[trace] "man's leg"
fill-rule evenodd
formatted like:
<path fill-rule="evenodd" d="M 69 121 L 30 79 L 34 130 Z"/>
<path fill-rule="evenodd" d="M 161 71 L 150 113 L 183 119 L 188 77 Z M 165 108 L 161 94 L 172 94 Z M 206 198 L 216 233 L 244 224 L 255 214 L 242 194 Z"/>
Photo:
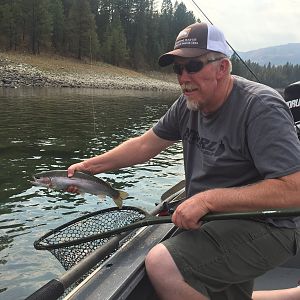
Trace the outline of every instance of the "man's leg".
<path fill-rule="evenodd" d="M 255 291 L 253 294 L 253 300 L 299 300 L 300 298 L 300 288 L 296 287 L 295 288 L 285 289 L 280 290 L 260 291 Z"/>
<path fill-rule="evenodd" d="M 163 242 L 164 245 L 158 245 L 151 251 L 146 259 L 146 267 L 150 278 L 157 292 L 162 299 L 227 299 L 233 300 L 252 299 L 253 279 L 286 260 L 290 256 L 294 254 L 295 247 L 294 230 L 279 229 L 264 223 L 242 220 L 229 220 L 227 221 L 213 221 L 203 225 L 200 230 L 190 231 L 185 231 Z"/>
<path fill-rule="evenodd" d="M 197 291 L 191 287 L 185 282 L 172 257 L 164 245 L 159 244 L 153 248 L 148 254 L 145 262 L 148 275 L 160 299 L 167 300 L 169 299 L 174 300 L 180 300 L 184 299 L 193 300 L 207 300 L 208 298 L 202 295 Z"/>

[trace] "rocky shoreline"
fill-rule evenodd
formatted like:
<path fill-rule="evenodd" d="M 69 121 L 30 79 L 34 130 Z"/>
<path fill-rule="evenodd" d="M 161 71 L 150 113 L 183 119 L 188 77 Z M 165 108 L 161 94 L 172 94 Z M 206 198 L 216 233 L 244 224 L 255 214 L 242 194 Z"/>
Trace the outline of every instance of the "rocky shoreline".
<path fill-rule="evenodd" d="M 164 91 L 175 91 L 179 89 L 178 83 L 174 82 L 166 81 L 146 76 L 142 74 L 134 72 L 134 75 L 118 74 L 112 74 L 103 72 L 87 72 L 83 74 L 80 72 L 66 72 L 63 67 L 56 71 L 43 71 L 36 67 L 29 64 L 16 62 L 12 61 L 6 57 L 0 55 L 0 87 L 7 88 L 14 88 L 30 86 L 31 87 L 56 87 L 79 88 L 119 89 Z M 86 67 L 88 70 L 88 65 Z"/>

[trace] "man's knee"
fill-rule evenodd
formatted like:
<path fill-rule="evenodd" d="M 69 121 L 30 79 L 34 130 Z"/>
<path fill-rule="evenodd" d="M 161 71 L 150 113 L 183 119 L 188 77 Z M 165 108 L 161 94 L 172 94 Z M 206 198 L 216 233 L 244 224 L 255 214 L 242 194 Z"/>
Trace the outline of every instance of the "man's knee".
<path fill-rule="evenodd" d="M 158 295 L 159 296 L 164 299 L 184 299 L 207 300 L 208 298 L 204 296 L 185 282 L 182 275 L 179 270 L 170 253 L 166 247 L 162 244 L 159 244 L 152 248 L 149 252 L 145 260 L 146 269 L 149 277 Z"/>
<path fill-rule="evenodd" d="M 160 274 L 168 272 L 173 272 L 178 271 L 177 267 L 171 255 L 167 249 L 163 244 L 158 244 L 151 249 L 146 257 L 145 262 L 145 264 L 148 275 L 156 274 Z"/>
<path fill-rule="evenodd" d="M 149 252 L 146 257 L 145 262 L 146 269 L 148 274 L 151 273 L 152 273 L 153 270 L 157 270 L 157 268 L 161 269 L 162 261 L 163 260 L 164 260 L 165 253 L 167 250 L 164 245 L 160 244 L 154 246 Z"/>

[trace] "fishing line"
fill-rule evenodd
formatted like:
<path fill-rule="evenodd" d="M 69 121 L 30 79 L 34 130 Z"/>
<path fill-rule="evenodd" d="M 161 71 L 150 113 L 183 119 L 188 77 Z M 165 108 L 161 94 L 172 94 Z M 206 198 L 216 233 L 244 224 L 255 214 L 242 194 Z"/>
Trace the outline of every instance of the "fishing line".
<path fill-rule="evenodd" d="M 94 88 L 94 82 L 92 82 L 92 109 L 93 121 L 93 125 L 94 135 L 96 139 L 96 118 L 95 111 L 94 98 L 93 94 L 95 86 Z M 91 41 L 92 43 L 91 34 L 90 36 L 90 62 L 91 72 L 92 70 L 92 50 Z"/>
<path fill-rule="evenodd" d="M 93 125 L 93 129 L 95 139 L 97 137 L 96 134 L 96 115 L 95 110 L 94 97 L 93 93 L 94 95 L 94 83 L 92 80 L 92 95 L 91 99 L 92 105 L 92 109 Z M 93 74 L 92 69 L 92 59 L 91 61 L 91 65 L 90 63 L 91 70 L 91 74 L 92 74 Z M 92 75 L 90 75 L 92 76 L 94 75 Z"/>
<path fill-rule="evenodd" d="M 93 128 L 95 139 L 96 137 L 96 116 L 95 112 L 94 99 L 93 92 L 95 91 L 92 91 L 92 107 L 93 123 Z M 93 88 L 94 90 L 94 87 Z"/>
<path fill-rule="evenodd" d="M 226 42 L 230 48 L 231 48 L 234 53 L 240 60 L 250 73 L 253 75 L 257 82 L 261 82 L 256 75 L 252 70 L 245 62 L 235 50 L 226 39 Z M 192 2 L 197 8 L 200 12 L 208 21 L 211 25 L 215 25 L 212 22 L 208 17 L 201 9 L 194 0 L 191 0 Z"/>

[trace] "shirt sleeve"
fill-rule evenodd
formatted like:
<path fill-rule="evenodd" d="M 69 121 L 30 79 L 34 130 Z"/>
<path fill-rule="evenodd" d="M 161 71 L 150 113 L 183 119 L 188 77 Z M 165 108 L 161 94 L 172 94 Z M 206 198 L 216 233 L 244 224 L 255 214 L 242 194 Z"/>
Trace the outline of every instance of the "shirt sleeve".
<path fill-rule="evenodd" d="M 181 139 L 181 132 L 179 124 L 180 122 L 180 108 L 182 105 L 182 101 L 183 101 L 182 97 L 179 97 L 173 104 L 169 109 L 152 128 L 155 134 L 161 138 L 172 141 L 177 141 Z"/>
<path fill-rule="evenodd" d="M 300 143 L 295 128 L 292 116 L 287 106 L 283 103 L 270 104 L 265 101 L 263 107 L 257 110 L 255 114 L 248 123 L 247 132 L 247 136 L 248 148 L 256 168 L 263 178 L 276 178 L 288 175 L 300 170 Z"/>

